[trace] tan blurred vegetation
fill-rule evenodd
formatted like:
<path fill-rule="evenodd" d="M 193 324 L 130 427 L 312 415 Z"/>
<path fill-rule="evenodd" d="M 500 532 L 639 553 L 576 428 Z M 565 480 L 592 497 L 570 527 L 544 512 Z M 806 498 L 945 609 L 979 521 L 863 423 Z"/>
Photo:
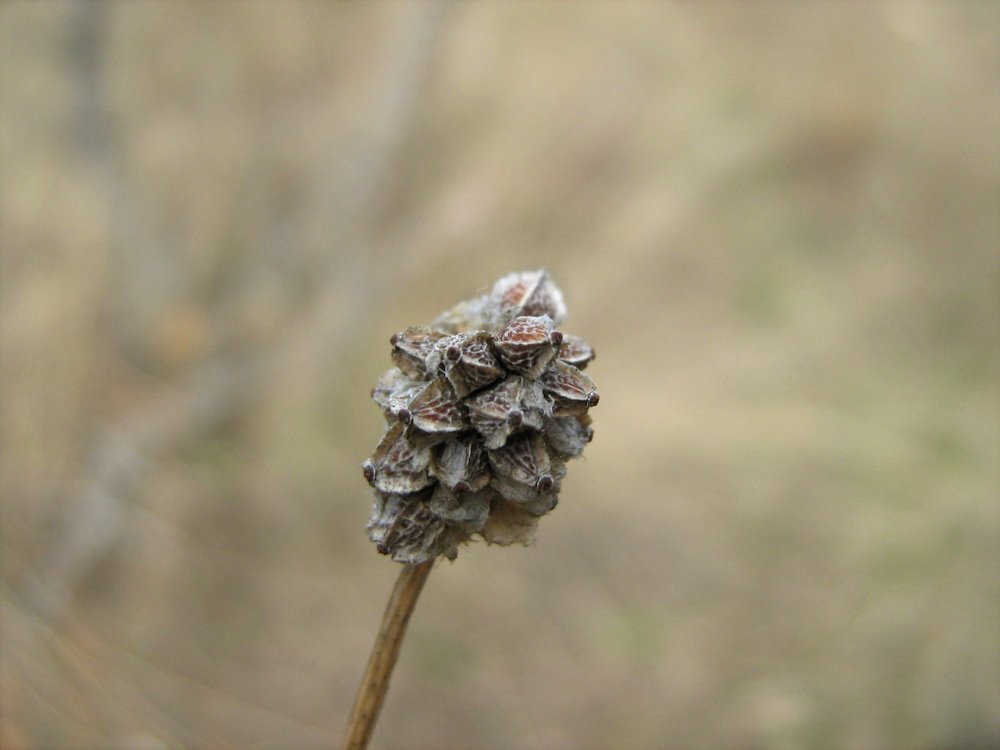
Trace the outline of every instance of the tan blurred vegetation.
<path fill-rule="evenodd" d="M 339 736 L 397 566 L 376 554 L 362 532 L 371 502 L 359 466 L 379 436 L 380 418 L 367 393 L 388 362 L 388 335 L 432 316 L 508 271 L 548 266 L 568 297 L 568 331 L 585 335 L 600 353 L 590 372 L 601 387 L 594 444 L 565 480 L 562 501 L 531 549 L 470 548 L 433 572 L 409 633 L 374 745 L 387 748 L 964 748 L 1000 744 L 998 313 L 1000 6 L 990 3 L 477 3 L 163 2 L 5 2 L 0 8 L 0 183 L 3 562 L 0 744 L 5 748 L 324 748 Z"/>

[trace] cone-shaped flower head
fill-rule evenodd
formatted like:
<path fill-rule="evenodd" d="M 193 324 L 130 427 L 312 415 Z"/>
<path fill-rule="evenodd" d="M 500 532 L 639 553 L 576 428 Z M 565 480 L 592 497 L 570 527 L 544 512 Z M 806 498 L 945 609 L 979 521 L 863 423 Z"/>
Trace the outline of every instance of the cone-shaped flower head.
<path fill-rule="evenodd" d="M 477 535 L 494 544 L 531 543 L 539 518 L 555 508 L 567 460 L 580 456 L 593 435 L 588 410 L 599 402 L 594 382 L 582 371 L 595 353 L 582 339 L 557 329 L 567 315 L 562 295 L 544 270 L 510 274 L 497 281 L 489 293 L 461 303 L 427 325 L 408 328 L 391 336 L 393 368 L 384 374 L 371 393 L 387 420 L 384 436 L 362 469 L 376 496 L 367 532 L 379 551 L 402 563 L 415 564 L 443 555 L 454 560 L 459 545 Z"/>

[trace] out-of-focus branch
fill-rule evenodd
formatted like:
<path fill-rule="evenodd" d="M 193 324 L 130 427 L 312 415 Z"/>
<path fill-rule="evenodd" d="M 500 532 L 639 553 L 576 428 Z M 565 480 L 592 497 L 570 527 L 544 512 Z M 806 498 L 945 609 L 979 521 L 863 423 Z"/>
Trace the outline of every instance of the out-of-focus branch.
<path fill-rule="evenodd" d="M 80 165 L 86 177 L 103 196 L 108 225 L 110 261 L 107 265 L 123 278 L 116 285 L 119 308 L 106 316 L 105 325 L 112 330 L 119 346 L 134 347 L 151 320 L 163 305 L 176 294 L 180 281 L 178 243 L 154 227 L 146 209 L 129 180 L 116 145 L 118 140 L 116 128 L 108 111 L 104 69 L 108 22 L 113 5 L 97 0 L 76 0 L 71 17 L 71 32 L 68 38 L 67 55 L 73 90 L 73 133 Z"/>
<path fill-rule="evenodd" d="M 344 337 L 358 329 L 353 323 L 365 316 L 376 300 L 371 278 L 392 279 L 398 276 L 398 270 L 374 257 L 365 235 L 370 230 L 397 156 L 414 123 L 420 93 L 430 69 L 435 40 L 440 32 L 448 3 L 442 1 L 412 5 L 400 19 L 390 52 L 384 64 L 381 83 L 372 97 L 369 116 L 365 118 L 366 132 L 358 135 L 358 146 L 343 156 L 339 168 L 330 170 L 331 179 L 312 193 L 317 204 L 312 209 L 321 215 L 336 207 L 329 242 L 349 249 L 341 254 L 337 267 L 327 268 L 323 280 L 316 286 L 311 305 L 294 329 L 276 363 L 283 367 L 315 366 L 344 345 Z M 331 154 L 330 163 L 338 157 Z"/>
<path fill-rule="evenodd" d="M 246 403 L 251 396 L 268 390 L 289 368 L 314 366 L 349 343 L 354 327 L 344 322 L 371 304 L 371 255 L 363 245 L 370 221 L 400 148 L 413 125 L 418 99 L 446 7 L 444 1 L 409 5 L 399 18 L 395 39 L 375 88 L 366 122 L 370 125 L 350 157 L 336 166 L 331 154 L 328 180 L 315 186 L 316 210 L 331 218 L 328 246 L 340 248 L 338 262 L 323 270 L 320 283 L 283 340 L 263 359 L 214 358 L 198 368 L 192 375 L 116 425 L 101 429 L 90 459 L 62 506 L 64 511 L 36 560 L 27 569 L 17 587 L 21 600 L 39 616 L 51 621 L 61 618 L 70 606 L 75 589 L 127 529 L 129 502 L 150 462 L 167 450 L 207 430 Z M 128 193 L 121 172 L 110 167 L 114 158 L 110 126 L 101 102 L 100 55 L 105 8 L 101 3 L 80 0 L 72 49 L 79 93 L 76 121 L 82 155 L 99 172 L 109 205 L 122 206 L 121 196 Z M 136 224 L 140 217 L 132 214 L 112 223 L 113 243 L 126 247 L 139 235 L 152 235 L 150 229 Z M 385 276 L 396 277 L 391 268 L 385 269 Z"/>

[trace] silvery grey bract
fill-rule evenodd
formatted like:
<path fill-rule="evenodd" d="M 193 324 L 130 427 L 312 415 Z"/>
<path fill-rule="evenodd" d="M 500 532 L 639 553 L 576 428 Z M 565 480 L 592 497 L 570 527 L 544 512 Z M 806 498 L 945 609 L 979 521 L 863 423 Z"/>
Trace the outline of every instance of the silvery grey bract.
<path fill-rule="evenodd" d="M 376 496 L 367 532 L 379 551 L 402 563 L 415 564 L 443 555 L 454 560 L 459 545 L 478 535 L 491 544 L 531 543 L 539 518 L 555 508 L 567 460 L 580 456 L 593 435 L 588 409 L 599 402 L 595 384 L 582 370 L 595 354 L 583 339 L 558 330 L 567 313 L 561 293 L 543 270 L 510 274 L 497 281 L 490 292 L 459 304 L 427 325 L 407 328 L 391 337 L 393 368 L 382 376 L 371 393 L 386 419 L 386 431 L 372 456 L 363 464 L 364 474 Z"/>

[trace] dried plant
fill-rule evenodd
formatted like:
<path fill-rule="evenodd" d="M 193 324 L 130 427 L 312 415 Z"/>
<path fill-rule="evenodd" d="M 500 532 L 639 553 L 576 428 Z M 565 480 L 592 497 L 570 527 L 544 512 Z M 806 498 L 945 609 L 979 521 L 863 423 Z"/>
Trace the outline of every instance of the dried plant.
<path fill-rule="evenodd" d="M 460 303 L 428 325 L 408 328 L 391 336 L 393 367 L 383 375 L 371 393 L 387 421 L 383 438 L 362 469 L 376 496 L 367 534 L 382 553 L 405 565 L 390 601 L 350 721 L 345 748 L 356 750 L 366 747 L 383 700 L 405 627 L 433 561 L 441 555 L 454 561 L 460 546 L 477 536 L 493 544 L 532 543 L 539 518 L 555 508 L 568 460 L 579 457 L 593 436 L 588 410 L 599 401 L 594 383 L 582 370 L 595 354 L 583 340 L 557 329 L 567 315 L 563 296 L 544 270 L 509 274 L 496 282 L 490 292 Z"/>

